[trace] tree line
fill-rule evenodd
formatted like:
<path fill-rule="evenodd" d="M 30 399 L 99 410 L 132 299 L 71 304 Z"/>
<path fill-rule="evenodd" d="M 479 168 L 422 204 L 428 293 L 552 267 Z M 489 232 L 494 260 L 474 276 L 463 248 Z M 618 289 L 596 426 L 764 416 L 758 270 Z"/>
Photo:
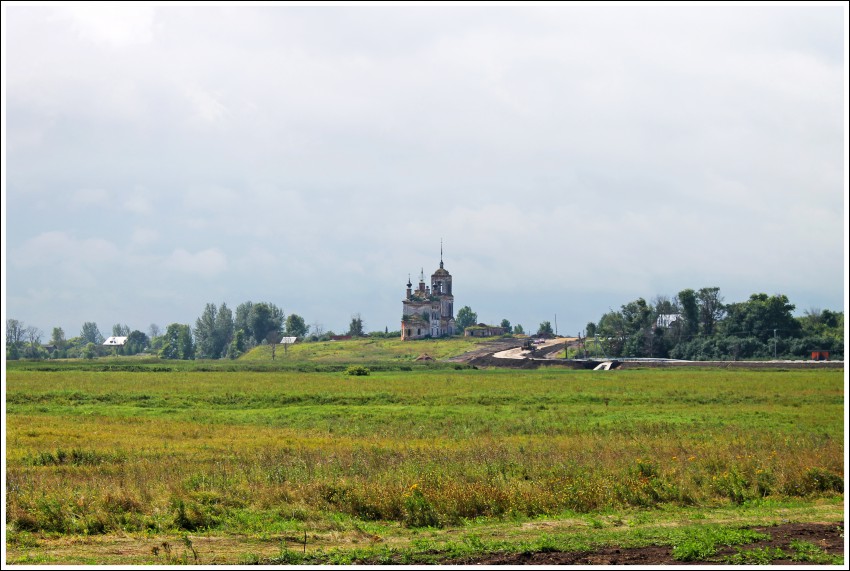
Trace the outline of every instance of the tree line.
<path fill-rule="evenodd" d="M 151 324 L 147 331 L 133 330 L 125 324 L 115 324 L 112 328 L 112 337 L 127 337 L 122 346 L 103 346 L 105 338 L 95 322 L 84 322 L 78 336 L 68 338 L 61 327 L 55 327 L 46 343 L 44 333 L 36 327 L 26 325 L 17 319 L 6 319 L 6 359 L 84 358 L 89 359 L 115 354 L 122 355 L 153 354 L 165 359 L 208 359 L 235 358 L 259 344 L 279 344 L 283 337 L 295 337 L 307 342 L 328 340 L 338 335 L 332 331 L 324 329 L 318 322 L 308 326 L 303 317 L 294 313 L 285 316 L 284 311 L 273 303 L 247 301 L 237 306 L 234 313 L 224 302 L 218 306 L 208 302 L 194 324 L 170 323 L 163 332 L 157 324 Z M 358 313 L 353 315 L 346 336 L 366 336 L 363 318 Z M 391 332 L 386 329 L 382 332 L 373 332 L 370 336 L 389 337 L 400 336 L 400 331 Z"/>
<path fill-rule="evenodd" d="M 792 359 L 810 358 L 812 350 L 829 351 L 831 358 L 844 359 L 844 313 L 810 308 L 800 317 L 793 316 L 794 306 L 784 294 L 753 293 L 746 301 L 725 303 L 718 287 L 706 287 L 698 290 L 684 289 L 674 297 L 658 296 L 649 303 L 639 298 L 605 314 L 595 323 L 587 323 L 585 350 L 601 349 L 608 357 L 650 357 L 697 360 Z"/>

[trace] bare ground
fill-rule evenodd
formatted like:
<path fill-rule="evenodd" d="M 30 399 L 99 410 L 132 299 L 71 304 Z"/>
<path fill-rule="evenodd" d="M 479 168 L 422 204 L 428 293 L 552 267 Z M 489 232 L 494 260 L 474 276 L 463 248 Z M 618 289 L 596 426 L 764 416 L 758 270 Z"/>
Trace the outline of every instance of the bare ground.
<path fill-rule="evenodd" d="M 792 523 L 769 527 L 756 527 L 752 530 L 770 535 L 771 539 L 736 547 L 723 547 L 708 561 L 683 562 L 673 559 L 671 546 L 654 546 L 638 548 L 626 548 L 610 547 L 590 552 L 497 553 L 481 558 L 449 561 L 445 563 L 464 565 L 677 565 L 706 565 L 724 563 L 726 559 L 740 551 L 747 551 L 766 548 L 778 548 L 789 555 L 795 552 L 789 545 L 795 540 L 808 542 L 818 546 L 830 555 L 843 555 L 845 543 L 844 522 L 836 523 Z M 771 562 L 775 565 L 812 565 L 812 562 L 802 562 L 789 559 L 776 559 Z"/>

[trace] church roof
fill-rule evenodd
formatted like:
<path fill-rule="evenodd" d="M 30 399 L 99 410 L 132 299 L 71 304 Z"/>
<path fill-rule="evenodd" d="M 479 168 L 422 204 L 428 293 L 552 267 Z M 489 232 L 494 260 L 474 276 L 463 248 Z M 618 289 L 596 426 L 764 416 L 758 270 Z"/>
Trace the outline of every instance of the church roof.
<path fill-rule="evenodd" d="M 435 271 L 433 275 L 450 275 L 448 271 L 441 267 Z"/>

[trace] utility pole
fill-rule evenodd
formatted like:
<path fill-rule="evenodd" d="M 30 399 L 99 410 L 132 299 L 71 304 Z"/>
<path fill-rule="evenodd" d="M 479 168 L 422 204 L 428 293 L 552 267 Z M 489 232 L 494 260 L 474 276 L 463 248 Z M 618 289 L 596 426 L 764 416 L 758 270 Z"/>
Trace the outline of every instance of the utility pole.
<path fill-rule="evenodd" d="M 555 314 L 555 330 L 556 338 L 558 334 L 557 323 L 557 314 Z"/>
<path fill-rule="evenodd" d="M 777 340 L 776 335 L 777 329 L 775 329 L 773 330 L 774 334 L 774 358 L 776 361 L 777 355 Z"/>

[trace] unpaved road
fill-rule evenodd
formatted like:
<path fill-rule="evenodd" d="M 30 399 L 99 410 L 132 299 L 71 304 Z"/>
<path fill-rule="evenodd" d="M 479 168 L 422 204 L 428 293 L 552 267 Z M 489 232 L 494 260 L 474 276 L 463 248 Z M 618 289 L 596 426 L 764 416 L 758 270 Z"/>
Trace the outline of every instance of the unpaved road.
<path fill-rule="evenodd" d="M 761 541 L 744 546 L 720 548 L 710 561 L 702 561 L 686 562 L 673 559 L 671 546 L 654 546 L 638 548 L 626 548 L 608 547 L 592 552 L 545 552 L 522 554 L 497 553 L 483 558 L 448 561 L 446 563 L 464 565 L 663 565 L 715 565 L 725 563 L 729 557 L 741 551 L 763 550 L 764 548 L 781 549 L 789 558 L 772 560 L 771 565 L 813 565 L 812 561 L 795 561 L 790 558 L 797 552 L 791 546 L 792 541 L 803 541 L 817 546 L 830 555 L 843 555 L 845 543 L 844 530 L 844 521 L 834 523 L 790 523 L 772 527 L 756 527 L 752 530 L 770 535 L 771 539 Z"/>

